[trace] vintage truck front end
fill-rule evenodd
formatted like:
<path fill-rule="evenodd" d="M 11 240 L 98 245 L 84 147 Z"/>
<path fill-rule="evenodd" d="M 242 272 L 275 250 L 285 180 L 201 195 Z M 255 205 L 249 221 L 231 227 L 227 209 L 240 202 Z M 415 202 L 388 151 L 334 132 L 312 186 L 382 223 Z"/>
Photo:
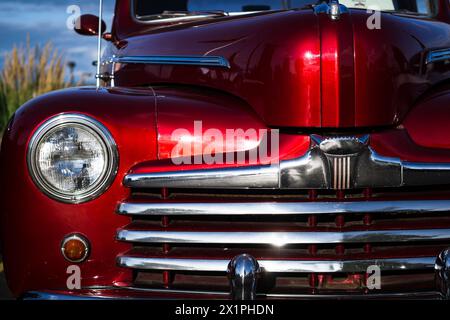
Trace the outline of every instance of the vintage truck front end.
<path fill-rule="evenodd" d="M 446 0 L 428 2 L 429 13 L 403 11 L 397 8 L 403 1 L 392 1 L 397 11 L 379 13 L 351 7 L 351 1 L 329 1 L 300 8 L 231 14 L 208 11 L 189 15 L 166 13 L 157 18 L 149 18 L 142 0 L 118 0 L 112 29 L 99 76 L 103 86 L 66 89 L 39 97 L 22 106 L 11 120 L 2 140 L 0 171 L 4 187 L 0 196 L 0 239 L 8 283 L 17 298 L 151 298 L 261 299 L 338 298 L 449 298 L 450 251 L 450 3 Z M 81 287 L 76 287 L 73 276 L 79 271 Z M 380 18 L 380 29 L 373 21 Z"/>

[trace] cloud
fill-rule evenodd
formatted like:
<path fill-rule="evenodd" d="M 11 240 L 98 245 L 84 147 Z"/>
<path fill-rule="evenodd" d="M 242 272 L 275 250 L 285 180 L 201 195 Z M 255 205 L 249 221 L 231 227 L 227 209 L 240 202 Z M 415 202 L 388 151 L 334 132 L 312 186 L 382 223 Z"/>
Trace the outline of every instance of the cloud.
<path fill-rule="evenodd" d="M 58 3 L 54 3 L 50 0 L 44 1 L 27 1 L 15 2 L 9 0 L 0 2 L 0 22 L 24 29 L 31 28 L 65 28 L 67 19 L 72 15 L 68 10 L 68 6 L 75 5 L 79 6 L 81 14 L 88 13 L 98 13 L 98 5 L 93 5 L 92 2 L 82 1 L 61 1 Z M 112 8 L 105 8 L 105 18 L 109 24 L 112 16 Z"/>
<path fill-rule="evenodd" d="M 67 29 L 66 22 L 70 14 L 66 12 L 69 5 L 79 5 L 83 13 L 97 13 L 98 7 L 97 1 L 89 0 L 22 0 L 18 1 L 4 0 L 0 0 L 0 44 L 0 69 L 3 64 L 4 54 L 10 50 L 15 45 L 25 44 L 28 34 L 32 45 L 38 44 L 43 45 L 50 40 L 56 49 L 60 52 L 64 54 L 66 61 L 73 61 L 77 64 L 76 73 L 79 74 L 95 72 L 95 67 L 92 66 L 92 62 L 96 57 L 96 37 L 85 37 L 78 35 L 72 30 Z M 114 1 L 105 1 L 105 17 L 110 19 L 105 19 L 110 27 L 112 16 Z"/>

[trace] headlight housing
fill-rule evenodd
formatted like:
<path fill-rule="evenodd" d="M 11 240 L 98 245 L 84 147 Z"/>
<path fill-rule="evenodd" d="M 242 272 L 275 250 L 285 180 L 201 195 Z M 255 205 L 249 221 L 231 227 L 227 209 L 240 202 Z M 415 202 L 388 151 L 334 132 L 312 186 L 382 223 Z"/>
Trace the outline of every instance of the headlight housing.
<path fill-rule="evenodd" d="M 31 138 L 28 148 L 27 160 L 30 174 L 35 183 L 45 194 L 57 200 L 68 203 L 79 203 L 91 200 L 102 194 L 109 186 L 116 176 L 118 165 L 118 156 L 117 147 L 112 137 L 106 128 L 99 122 L 87 116 L 79 114 L 63 114 L 50 119 L 40 126 Z"/>

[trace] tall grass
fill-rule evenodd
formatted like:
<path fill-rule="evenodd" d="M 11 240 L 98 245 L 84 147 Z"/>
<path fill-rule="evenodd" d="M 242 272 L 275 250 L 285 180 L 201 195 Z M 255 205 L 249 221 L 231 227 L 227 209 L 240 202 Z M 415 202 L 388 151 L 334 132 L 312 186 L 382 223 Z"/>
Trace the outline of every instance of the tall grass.
<path fill-rule="evenodd" d="M 44 93 L 69 86 L 69 83 L 65 81 L 65 62 L 63 56 L 49 42 L 42 47 L 38 45 L 31 47 L 28 38 L 25 46 L 14 46 L 12 50 L 6 54 L 4 61 L 3 69 L 0 73 L 0 133 L 5 127 L 8 120 L 16 110 L 20 106 L 30 99 Z"/>

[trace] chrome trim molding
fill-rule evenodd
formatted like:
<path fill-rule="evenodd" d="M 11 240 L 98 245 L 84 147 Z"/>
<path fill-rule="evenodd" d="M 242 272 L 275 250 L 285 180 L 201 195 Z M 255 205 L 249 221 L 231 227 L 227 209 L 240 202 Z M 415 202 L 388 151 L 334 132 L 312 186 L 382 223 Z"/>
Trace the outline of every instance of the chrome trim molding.
<path fill-rule="evenodd" d="M 425 64 L 429 64 L 437 62 L 445 61 L 450 60 L 450 48 L 445 49 L 435 50 L 429 52 L 426 57 Z"/>
<path fill-rule="evenodd" d="M 30 140 L 27 149 L 27 163 L 29 172 L 32 179 L 39 189 L 48 196 L 56 200 L 66 203 L 70 203 L 77 204 L 89 201 L 95 199 L 106 191 L 112 183 L 116 176 L 119 164 L 119 155 L 116 143 L 107 128 L 97 120 L 82 114 L 72 113 L 67 113 L 52 117 L 37 128 Z M 36 157 L 37 147 L 45 135 L 51 130 L 57 127 L 72 124 L 82 126 L 92 131 L 103 142 L 105 149 L 107 164 L 106 170 L 101 178 L 96 183 L 83 193 L 77 195 L 68 193 L 64 193 L 49 185 L 38 169 L 36 163 Z"/>
<path fill-rule="evenodd" d="M 73 293 L 74 294 L 66 294 L 47 292 L 36 291 L 32 291 L 24 294 L 22 298 L 24 300 L 47 300 L 70 301 L 80 301 L 97 300 L 101 300 L 130 299 L 124 298 L 118 297 L 118 298 L 106 296 L 96 295 L 98 296 L 93 296 L 85 294 L 85 295 Z"/>
<path fill-rule="evenodd" d="M 369 137 L 343 137 L 325 138 L 314 135 L 311 138 L 311 146 L 309 151 L 300 158 L 289 160 L 283 160 L 276 164 L 235 168 L 175 171 L 156 173 L 150 173 L 128 174 L 124 179 L 124 185 L 131 188 L 207 188 L 238 189 L 255 188 L 278 189 L 334 189 L 339 190 L 357 188 L 362 188 L 416 186 L 450 184 L 450 163 L 422 163 L 406 162 L 399 159 L 379 155 L 368 144 Z"/>
<path fill-rule="evenodd" d="M 185 186 L 189 188 L 213 188 L 220 185 L 224 188 L 272 188 L 278 184 L 278 167 L 266 165 L 267 166 L 225 169 L 210 170 L 166 172 L 150 174 L 129 174 L 124 179 L 124 184 L 129 187 L 144 188 L 149 186 L 156 187 L 180 187 Z"/>
<path fill-rule="evenodd" d="M 424 257 L 420 258 L 401 258 L 391 259 L 332 261 L 320 260 L 316 261 L 284 260 L 257 260 L 262 272 L 287 273 L 337 273 L 366 272 L 368 267 L 375 265 L 379 266 L 382 271 L 392 271 L 399 270 L 403 271 L 410 270 L 434 269 L 436 257 Z M 191 271 L 206 272 L 227 272 L 230 260 L 220 260 L 182 259 L 160 258 L 147 258 L 139 257 L 119 256 L 117 259 L 118 266 L 132 269 L 149 270 Z"/>
<path fill-rule="evenodd" d="M 125 202 L 120 204 L 116 212 L 123 215 L 152 215 L 159 216 L 163 215 L 167 216 L 180 215 L 206 215 L 210 216 L 217 215 L 294 215 L 358 213 L 362 212 L 367 213 L 427 213 L 450 212 L 450 200 L 404 200 L 400 201 L 365 201 L 343 202 L 250 202 L 228 203 L 177 203 L 173 202 L 155 203 L 145 203 Z"/>
<path fill-rule="evenodd" d="M 169 65 L 199 66 L 202 67 L 212 67 L 229 68 L 231 67 L 229 62 L 226 58 L 219 56 L 117 56 L 119 57 L 114 56 L 110 59 L 110 63 L 137 64 Z"/>
<path fill-rule="evenodd" d="M 450 240 L 450 229 L 429 229 L 407 230 L 381 230 L 359 231 L 335 232 L 257 232 L 253 231 L 237 232 L 218 232 L 172 231 L 168 230 L 160 231 L 132 230 L 122 229 L 117 232 L 117 240 L 122 241 L 138 243 L 167 243 L 190 244 L 262 244 L 275 246 L 279 247 L 290 244 L 324 244 L 347 243 L 368 243 L 372 242 L 377 243 L 397 242 L 420 241 L 443 240 Z"/>
<path fill-rule="evenodd" d="M 440 298 L 440 293 L 432 291 L 428 291 L 426 292 L 413 292 L 391 293 L 384 293 L 352 294 L 348 292 L 340 294 L 279 294 L 273 293 L 271 294 L 257 293 L 257 298 L 275 298 L 298 299 L 376 299 L 418 299 L 427 298 L 436 300 Z M 120 287 L 127 290 L 155 293 L 185 294 L 216 295 L 225 298 L 229 298 L 229 292 L 219 291 L 206 291 L 202 290 L 196 291 L 192 290 L 162 289 L 158 289 L 135 287 L 130 286 L 128 287 Z"/>
<path fill-rule="evenodd" d="M 201 290 L 197 291 L 191 290 L 163 289 L 158 289 L 135 287 L 130 286 L 122 287 L 112 287 L 104 288 L 97 291 L 98 295 L 94 296 L 71 293 L 65 294 L 37 291 L 28 292 L 21 298 L 24 300 L 103 300 L 107 299 L 122 300 L 132 300 L 134 293 L 143 293 L 147 292 L 151 294 L 162 294 L 195 295 L 216 296 L 225 299 L 230 298 L 230 293 L 222 291 L 209 291 Z M 340 294 L 271 294 L 257 293 L 257 298 L 274 298 L 297 299 L 309 299 L 313 300 L 320 299 L 353 299 L 357 300 L 376 299 L 439 299 L 441 295 L 437 292 L 403 292 L 401 293 L 379 293 L 357 294 L 346 293 Z M 119 296 L 103 295 L 102 290 L 117 290 L 126 292 L 127 296 Z M 143 298 L 142 294 L 136 299 L 158 299 L 158 297 Z"/>

